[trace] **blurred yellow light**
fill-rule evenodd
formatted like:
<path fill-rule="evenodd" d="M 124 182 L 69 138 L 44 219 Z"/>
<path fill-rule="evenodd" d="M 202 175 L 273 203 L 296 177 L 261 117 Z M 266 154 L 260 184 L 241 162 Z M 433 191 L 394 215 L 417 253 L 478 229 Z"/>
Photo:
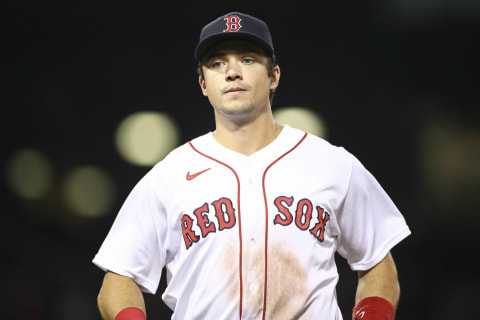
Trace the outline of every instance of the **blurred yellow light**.
<path fill-rule="evenodd" d="M 76 169 L 70 173 L 65 182 L 64 193 L 67 205 L 76 213 L 82 216 L 89 217 L 98 217 L 106 215 L 112 208 L 115 198 L 115 186 L 109 175 L 102 169 L 91 166 L 84 166 Z"/>
<path fill-rule="evenodd" d="M 273 112 L 274 117 L 276 121 L 282 124 L 286 124 L 292 127 L 300 129 L 320 137 L 325 138 L 327 137 L 327 129 L 325 121 L 316 113 L 309 109 L 300 107 L 286 107 L 277 110 Z"/>
<path fill-rule="evenodd" d="M 24 198 L 33 200 L 43 198 L 49 190 L 52 184 L 53 176 L 51 165 L 45 156 L 36 150 L 30 149 L 25 149 L 19 151 L 12 157 L 7 165 L 7 181 L 11 189 L 20 196 Z"/>
<path fill-rule="evenodd" d="M 480 217 L 477 213 L 480 208 L 478 193 L 480 189 L 480 130 L 459 123 L 454 118 L 450 119 L 445 116 L 437 118 L 433 116 L 424 124 L 419 136 L 419 167 L 426 189 L 431 197 L 447 212 L 454 210 L 459 217 L 474 217 L 478 222 Z"/>
<path fill-rule="evenodd" d="M 161 160 L 173 149 L 178 145 L 179 137 L 179 133 L 176 125 L 173 120 L 167 114 L 159 112 L 138 112 L 129 116 L 121 122 L 117 130 L 115 139 L 118 151 L 125 160 L 133 164 L 143 166 L 150 166 Z"/>

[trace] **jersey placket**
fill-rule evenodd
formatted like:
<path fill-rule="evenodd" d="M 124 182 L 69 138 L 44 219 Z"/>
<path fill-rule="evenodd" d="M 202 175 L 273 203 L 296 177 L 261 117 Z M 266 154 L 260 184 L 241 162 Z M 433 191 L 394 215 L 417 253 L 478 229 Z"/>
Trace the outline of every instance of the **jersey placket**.
<path fill-rule="evenodd" d="M 243 186 L 242 191 L 242 212 L 243 224 L 242 237 L 244 245 L 243 248 L 243 271 L 244 305 L 243 316 L 247 319 L 257 319 L 261 317 L 263 311 L 264 275 L 265 258 L 264 255 L 265 223 L 264 204 L 262 192 L 262 169 L 259 165 L 259 162 L 250 158 L 241 162 L 240 179 Z"/>

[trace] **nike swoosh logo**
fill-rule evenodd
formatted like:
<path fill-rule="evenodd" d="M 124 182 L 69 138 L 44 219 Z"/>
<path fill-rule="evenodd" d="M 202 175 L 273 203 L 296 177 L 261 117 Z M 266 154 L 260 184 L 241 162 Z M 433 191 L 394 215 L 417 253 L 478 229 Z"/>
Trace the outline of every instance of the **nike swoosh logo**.
<path fill-rule="evenodd" d="M 186 178 L 189 181 L 195 178 L 201 174 L 211 169 L 212 168 L 208 168 L 204 170 L 193 174 L 190 174 L 190 172 L 187 173 Z"/>

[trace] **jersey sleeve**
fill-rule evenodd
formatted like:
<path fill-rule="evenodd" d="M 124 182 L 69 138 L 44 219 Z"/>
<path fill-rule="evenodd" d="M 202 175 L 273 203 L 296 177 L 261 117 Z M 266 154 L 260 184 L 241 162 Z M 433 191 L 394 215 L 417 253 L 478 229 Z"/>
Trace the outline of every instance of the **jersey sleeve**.
<path fill-rule="evenodd" d="M 140 287 L 142 291 L 154 294 L 157 290 L 165 260 L 165 252 L 164 248 L 166 239 L 167 227 L 166 213 L 158 195 L 161 191 L 159 177 L 152 169 L 137 184 L 132 190 L 123 204 L 112 226 L 98 252 L 92 262 L 105 271 L 110 271 L 133 279 Z"/>
<path fill-rule="evenodd" d="M 373 176 L 354 156 L 350 155 L 352 160 L 350 181 L 346 195 L 337 215 L 338 224 L 340 231 L 338 241 L 337 252 L 347 260 L 352 270 L 368 270 L 380 262 L 394 246 L 410 234 L 410 230 L 404 218 L 388 195 Z"/>

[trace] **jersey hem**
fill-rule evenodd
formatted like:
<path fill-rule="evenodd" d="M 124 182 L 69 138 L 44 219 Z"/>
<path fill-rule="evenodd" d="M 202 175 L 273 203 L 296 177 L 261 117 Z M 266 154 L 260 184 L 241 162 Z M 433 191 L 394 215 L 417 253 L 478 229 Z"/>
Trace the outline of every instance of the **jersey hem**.
<path fill-rule="evenodd" d="M 400 231 L 397 235 L 389 240 L 372 260 L 364 263 L 354 263 L 350 264 L 351 270 L 356 271 L 363 271 L 368 270 L 372 268 L 376 265 L 383 260 L 390 250 L 394 247 L 404 239 L 411 234 L 411 232 L 408 226 L 404 226 L 406 227 Z"/>

